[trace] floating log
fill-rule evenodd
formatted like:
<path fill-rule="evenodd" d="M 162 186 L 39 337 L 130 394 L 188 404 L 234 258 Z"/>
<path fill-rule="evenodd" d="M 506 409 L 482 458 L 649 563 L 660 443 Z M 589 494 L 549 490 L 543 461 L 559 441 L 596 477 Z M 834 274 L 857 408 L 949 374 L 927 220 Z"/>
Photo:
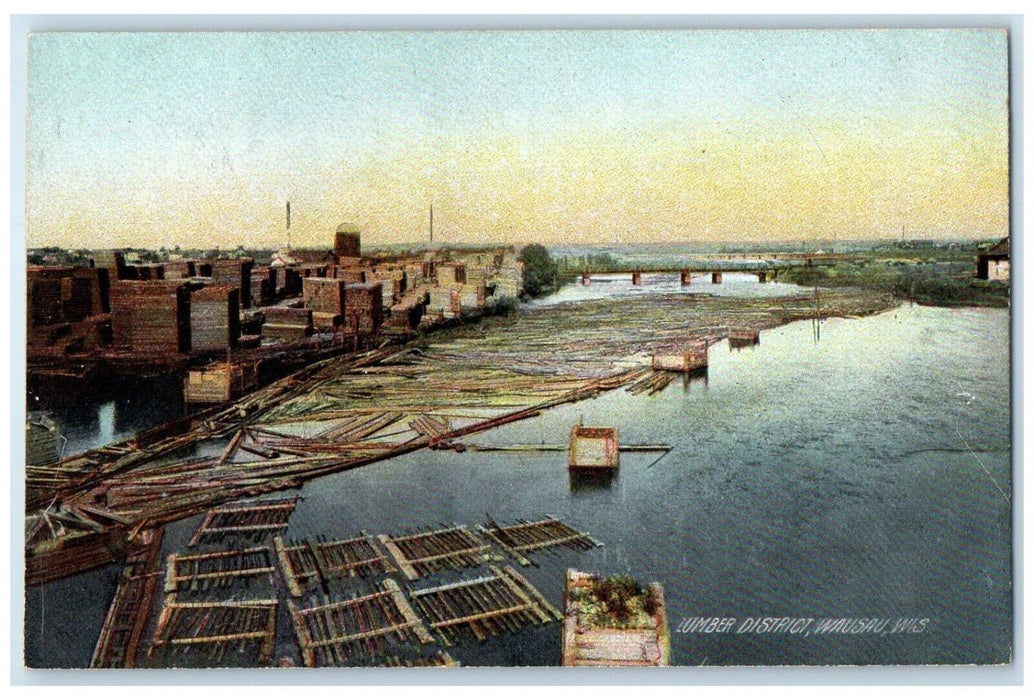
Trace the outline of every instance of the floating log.
<path fill-rule="evenodd" d="M 502 527 L 489 517 L 489 525 L 479 526 L 479 530 L 511 557 L 524 567 L 533 564 L 524 554 L 530 552 L 546 550 L 562 546 L 577 551 L 584 551 L 602 545 L 586 533 L 579 532 L 557 519 L 550 517 L 534 522 L 521 521 L 513 525 Z"/>
<path fill-rule="evenodd" d="M 434 639 L 415 613 L 393 579 L 384 579 L 379 590 L 346 600 L 332 601 L 325 599 L 323 603 L 304 608 L 290 601 L 289 608 L 303 662 L 308 667 L 364 664 L 375 658 L 384 658 L 389 650 L 399 645 L 432 643 Z"/>
<path fill-rule="evenodd" d="M 431 531 L 399 536 L 382 535 L 378 538 L 388 551 L 402 572 L 411 580 L 447 569 L 459 569 L 477 566 L 484 560 L 484 553 L 490 548 L 476 538 L 465 526 L 456 525 Z"/>
<path fill-rule="evenodd" d="M 91 662 L 90 668 L 134 668 L 140 642 L 149 619 L 158 579 L 161 573 L 161 553 L 163 537 L 163 529 L 145 531 L 141 537 L 144 543 L 129 555 L 100 633 Z"/>
<path fill-rule="evenodd" d="M 192 547 L 204 542 L 220 541 L 227 536 L 248 536 L 254 540 L 262 539 L 265 535 L 277 532 L 285 528 L 289 517 L 297 502 L 297 498 L 221 507 L 210 511 L 187 545 Z"/>
<path fill-rule="evenodd" d="M 468 635 L 482 642 L 489 636 L 516 631 L 527 625 L 543 624 L 560 618 L 542 597 L 523 577 L 510 575 L 494 567 L 489 567 L 492 575 L 411 591 L 410 596 L 430 622 L 431 627 L 441 632 L 447 643 L 453 643 Z"/>
<path fill-rule="evenodd" d="M 277 599 L 186 603 L 167 600 L 160 617 L 149 655 L 161 655 L 168 666 L 189 660 L 182 655 L 184 649 L 194 649 L 205 655 L 200 664 L 191 658 L 192 665 L 219 665 L 227 652 L 249 654 L 252 661 L 260 665 L 269 663 L 272 658 L 275 641 Z"/>

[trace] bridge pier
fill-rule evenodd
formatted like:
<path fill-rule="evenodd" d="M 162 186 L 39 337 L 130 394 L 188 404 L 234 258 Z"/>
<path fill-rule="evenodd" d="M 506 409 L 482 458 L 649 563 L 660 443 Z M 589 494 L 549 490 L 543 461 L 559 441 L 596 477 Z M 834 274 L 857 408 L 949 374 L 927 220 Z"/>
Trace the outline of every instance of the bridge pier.
<path fill-rule="evenodd" d="M 772 281 L 776 278 L 776 274 L 774 270 L 762 270 L 758 272 L 758 277 L 759 283 L 766 283 Z"/>
<path fill-rule="evenodd" d="M 641 271 L 632 271 L 632 283 L 635 287 L 641 285 Z"/>
<path fill-rule="evenodd" d="M 587 272 L 583 272 L 581 276 L 581 281 L 582 285 L 588 286 L 590 283 L 590 274 Z"/>
<path fill-rule="evenodd" d="M 681 271 L 680 278 L 681 286 L 689 286 L 691 283 L 691 272 L 688 268 Z"/>
<path fill-rule="evenodd" d="M 718 271 L 713 271 L 711 275 L 712 280 L 712 284 L 721 284 L 723 277 L 722 272 Z"/>

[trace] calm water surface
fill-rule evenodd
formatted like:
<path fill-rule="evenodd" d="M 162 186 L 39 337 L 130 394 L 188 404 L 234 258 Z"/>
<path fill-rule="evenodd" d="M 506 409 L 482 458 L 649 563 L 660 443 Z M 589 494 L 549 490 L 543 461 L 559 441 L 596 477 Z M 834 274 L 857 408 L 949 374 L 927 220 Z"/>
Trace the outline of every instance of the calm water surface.
<path fill-rule="evenodd" d="M 674 382 L 660 394 L 633 396 L 622 390 L 468 438 L 471 443 L 564 443 L 574 421 L 619 427 L 622 443 L 671 443 L 669 454 L 623 453 L 618 477 L 606 484 L 571 483 L 564 453 L 420 452 L 308 483 L 285 536 L 291 538 L 402 531 L 445 522 L 480 524 L 488 513 L 499 522 L 554 514 L 606 544 L 590 552 L 538 555 L 539 567 L 521 570 L 557 606 L 566 567 L 625 573 L 664 584 L 671 628 L 673 664 L 872 664 L 1001 663 L 1011 656 L 1009 318 L 1005 310 L 904 307 L 874 317 L 824 322 L 819 343 L 807 321 L 763 332 L 760 346 L 734 351 L 724 342 L 712 348 L 707 379 Z M 28 591 L 26 651 L 34 665 L 87 666 L 120 567 L 114 567 Z M 882 635 L 686 634 L 676 631 L 682 619 L 697 616 L 837 618 L 926 618 L 922 633 Z M 560 659 L 558 625 L 451 649 L 463 664 L 556 665 Z M 169 527 L 166 547 L 181 550 L 198 518 Z M 291 654 L 289 626 L 282 624 L 278 654 Z M 757 285 L 754 291 L 788 285 Z"/>

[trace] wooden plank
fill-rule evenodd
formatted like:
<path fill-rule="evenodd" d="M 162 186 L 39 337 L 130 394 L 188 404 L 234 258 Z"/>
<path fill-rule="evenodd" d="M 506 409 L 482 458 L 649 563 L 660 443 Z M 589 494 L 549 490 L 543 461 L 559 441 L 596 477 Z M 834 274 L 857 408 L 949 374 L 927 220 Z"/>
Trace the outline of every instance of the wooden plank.
<path fill-rule="evenodd" d="M 440 629 L 444 628 L 483 620 L 498 616 L 520 612 L 530 609 L 534 609 L 535 605 L 530 601 L 517 605 L 504 608 L 493 609 L 485 612 L 449 619 L 443 621 L 431 622 L 431 626 L 436 629 Z"/>
<path fill-rule="evenodd" d="M 399 570 L 410 580 L 416 580 L 421 577 L 416 570 L 410 565 L 409 561 L 397 546 L 392 542 L 390 537 L 386 535 L 377 535 L 379 540 L 394 560 Z"/>
<path fill-rule="evenodd" d="M 293 601 L 288 600 L 288 607 L 303 663 L 306 667 L 312 668 L 316 667 L 315 657 L 312 646 L 312 640 L 307 628 L 304 620 L 301 615 L 297 604 Z"/>
<path fill-rule="evenodd" d="M 408 622 L 413 624 L 412 628 L 420 643 L 427 644 L 433 643 L 434 639 L 425 627 L 403 594 L 397 583 L 392 578 L 385 578 L 382 585 L 391 596 L 396 606 Z"/>
<path fill-rule="evenodd" d="M 297 576 L 289 559 L 288 554 L 281 537 L 278 536 L 273 538 L 273 543 L 277 558 L 280 564 L 284 580 L 292 596 L 297 597 L 301 597 L 302 593 Z"/>

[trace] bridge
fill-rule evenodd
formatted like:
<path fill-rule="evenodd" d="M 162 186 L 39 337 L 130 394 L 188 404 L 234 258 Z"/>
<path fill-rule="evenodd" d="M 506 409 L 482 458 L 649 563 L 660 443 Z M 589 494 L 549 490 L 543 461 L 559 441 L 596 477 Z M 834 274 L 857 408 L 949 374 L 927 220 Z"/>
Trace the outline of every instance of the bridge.
<path fill-rule="evenodd" d="M 678 267 L 664 266 L 614 266 L 609 269 L 596 269 L 583 271 L 581 275 L 582 285 L 589 285 L 593 274 L 631 274 L 632 285 L 641 285 L 643 274 L 679 274 L 682 286 L 690 286 L 694 275 L 711 275 L 711 284 L 720 284 L 723 280 L 723 272 L 748 272 L 756 274 L 760 283 L 765 283 L 775 280 L 779 271 L 792 267 L 830 264 L 853 257 L 845 254 L 801 253 L 759 253 L 755 254 L 714 254 L 697 258 L 687 265 Z"/>

